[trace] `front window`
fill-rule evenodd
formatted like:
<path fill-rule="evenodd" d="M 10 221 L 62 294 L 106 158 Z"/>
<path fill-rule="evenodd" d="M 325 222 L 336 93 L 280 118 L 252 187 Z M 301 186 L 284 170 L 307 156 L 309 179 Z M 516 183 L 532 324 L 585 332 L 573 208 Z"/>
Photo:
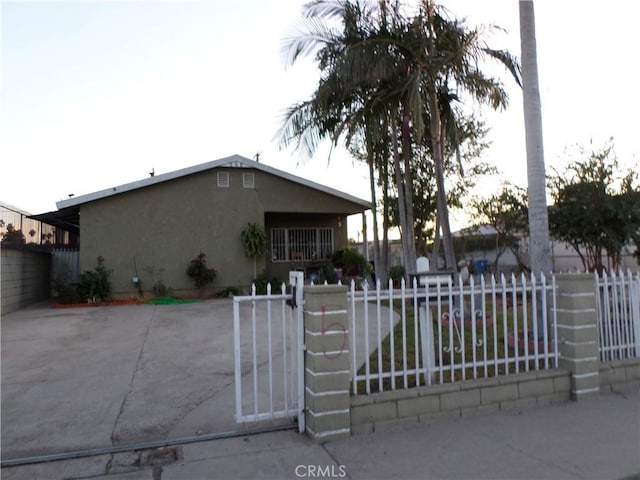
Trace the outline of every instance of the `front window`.
<path fill-rule="evenodd" d="M 293 252 L 301 252 L 304 261 L 330 259 L 334 251 L 333 232 L 333 228 L 273 228 L 271 231 L 271 243 L 272 261 L 277 262 L 289 262 L 293 260 Z"/>

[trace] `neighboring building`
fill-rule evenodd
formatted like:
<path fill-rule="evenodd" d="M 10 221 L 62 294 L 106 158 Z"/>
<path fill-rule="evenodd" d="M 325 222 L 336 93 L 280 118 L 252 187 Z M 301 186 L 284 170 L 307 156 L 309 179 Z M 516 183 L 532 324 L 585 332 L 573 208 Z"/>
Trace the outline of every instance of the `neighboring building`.
<path fill-rule="evenodd" d="M 520 273 L 522 269 L 521 264 L 529 264 L 529 239 L 525 231 L 516 235 L 518 239 L 518 259 L 511 249 L 506 249 L 499 257 L 497 263 L 497 269 L 492 268 L 496 261 L 497 254 L 495 246 L 496 234 L 495 228 L 490 225 L 479 225 L 454 232 L 453 236 L 462 244 L 468 243 L 465 251 L 456 251 L 457 255 L 471 261 L 472 265 L 475 261 L 484 260 L 490 270 L 494 270 L 498 273 Z M 580 257 L 568 243 L 551 239 L 551 260 L 553 272 L 580 272 L 584 270 Z M 634 271 L 638 271 L 638 264 L 633 254 L 635 246 L 624 246 L 622 253 L 619 268 L 623 270 L 630 269 Z M 611 270 L 612 266 L 605 262 L 606 267 Z"/>
<path fill-rule="evenodd" d="M 454 240 L 457 260 L 464 259 L 477 271 L 510 274 L 518 274 L 523 271 L 522 264 L 529 264 L 529 239 L 525 232 L 517 233 L 518 243 L 518 256 L 508 248 L 499 256 L 496 247 L 496 229 L 490 225 L 483 224 L 466 228 L 452 233 Z M 580 272 L 584 270 L 580 257 L 572 247 L 565 242 L 551 240 L 552 267 L 554 272 Z M 634 255 L 635 246 L 629 245 L 623 248 L 619 268 L 623 270 L 637 271 L 640 267 Z M 389 266 L 403 264 L 402 245 L 400 240 L 395 239 L 389 241 Z M 373 259 L 374 246 L 373 242 L 368 242 L 368 258 Z M 443 268 L 444 261 L 442 248 L 439 268 Z M 360 250 L 364 249 L 361 242 L 353 245 Z M 604 263 L 608 270 L 612 270 L 610 263 Z M 426 254 L 431 260 L 431 251 Z M 431 269 L 436 270 L 432 264 Z"/>
<path fill-rule="evenodd" d="M 253 277 L 253 260 L 246 257 L 240 241 L 240 234 L 249 222 L 262 226 L 268 235 L 270 255 L 258 260 L 257 272 L 266 271 L 270 277 L 286 280 L 288 271 L 294 267 L 316 265 L 347 244 L 347 215 L 362 214 L 371 207 L 369 202 L 234 154 L 229 157 L 89 194 L 57 202 L 58 211 L 40 215 L 44 219 L 76 225 L 80 234 L 80 267 L 82 271 L 95 268 L 99 256 L 105 257 L 105 266 L 113 271 L 111 278 L 114 297 L 135 296 L 136 290 L 131 278 L 139 276 L 144 290 L 151 290 L 153 283 L 152 271 L 161 272 L 163 283 L 177 293 L 193 290 L 194 286 L 186 271 L 189 261 L 201 252 L 205 253 L 208 267 L 216 269 L 217 276 L 210 290 L 214 291 L 227 287 L 248 287 Z"/>
<path fill-rule="evenodd" d="M 0 239 L 8 243 L 44 246 L 50 248 L 66 248 L 73 247 L 74 238 L 65 229 L 58 229 L 39 220 L 28 212 L 4 202 L 0 200 Z M 16 232 L 12 236 L 11 232 Z"/>

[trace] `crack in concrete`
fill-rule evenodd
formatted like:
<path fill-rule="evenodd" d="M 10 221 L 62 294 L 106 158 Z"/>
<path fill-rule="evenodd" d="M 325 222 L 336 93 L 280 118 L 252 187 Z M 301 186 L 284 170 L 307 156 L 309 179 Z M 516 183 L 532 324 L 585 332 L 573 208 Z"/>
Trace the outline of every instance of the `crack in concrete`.
<path fill-rule="evenodd" d="M 229 388 L 235 386 L 235 372 L 229 373 L 221 373 L 218 375 L 230 377 L 228 382 L 213 388 L 208 389 L 203 396 L 196 400 L 186 407 L 185 412 L 179 417 L 174 420 L 173 424 L 169 426 L 169 431 L 171 431 L 178 427 L 184 419 L 204 403 L 212 399 Z M 253 365 L 245 367 L 241 372 L 241 376 L 245 377 L 253 373 Z M 256 365 L 258 370 L 268 365 L 269 361 L 270 360 L 266 359 Z M 272 358 L 272 362 L 280 358 L 284 355 L 284 351 Z"/>
<path fill-rule="evenodd" d="M 116 428 L 119 421 L 124 412 L 127 401 L 134 387 L 135 378 L 140 366 L 141 361 L 143 357 L 144 348 L 149 334 L 151 325 L 155 317 L 158 307 L 155 306 L 147 324 L 146 330 L 138 355 L 133 373 L 130 380 L 128 390 L 124 397 L 113 425 L 110 438 L 111 440 L 112 446 L 115 446 L 118 440 L 116 437 Z M 105 474 L 109 473 L 114 458 L 113 453 L 105 467 Z"/>
<path fill-rule="evenodd" d="M 184 408 L 185 410 L 182 415 L 174 419 L 174 421 L 169 427 L 169 432 L 173 431 L 176 428 L 184 421 L 184 419 L 203 404 L 217 396 L 217 395 L 231 386 L 236 382 L 232 380 L 227 383 L 221 386 L 211 388 L 207 391 L 198 399 L 192 402 Z"/>
<path fill-rule="evenodd" d="M 327 454 L 335 463 L 335 465 L 339 467 L 343 466 L 343 465 L 327 448 L 326 444 L 322 442 L 321 446 L 322 448 Z M 345 472 L 345 477 L 343 478 L 348 478 L 346 479 L 351 480 L 351 477 L 349 473 L 345 467 L 344 474 Z"/>

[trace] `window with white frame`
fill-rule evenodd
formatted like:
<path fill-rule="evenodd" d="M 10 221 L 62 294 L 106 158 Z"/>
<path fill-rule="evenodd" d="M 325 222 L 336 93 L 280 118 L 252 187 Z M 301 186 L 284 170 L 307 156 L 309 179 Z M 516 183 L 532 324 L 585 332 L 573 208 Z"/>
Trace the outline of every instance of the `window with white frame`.
<path fill-rule="evenodd" d="M 320 260 L 331 258 L 334 250 L 333 228 L 273 228 L 271 231 L 271 243 L 272 261 L 277 262 L 291 262 L 293 257 L 292 252 L 301 252 L 304 261 Z"/>

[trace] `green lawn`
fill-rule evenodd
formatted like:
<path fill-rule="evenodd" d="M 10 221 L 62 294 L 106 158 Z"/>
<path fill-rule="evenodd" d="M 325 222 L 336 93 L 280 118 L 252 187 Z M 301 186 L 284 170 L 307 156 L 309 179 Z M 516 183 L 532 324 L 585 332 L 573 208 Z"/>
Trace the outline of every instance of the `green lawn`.
<path fill-rule="evenodd" d="M 524 325 L 522 299 L 518 299 L 516 306 L 517 316 L 513 314 L 513 298 L 508 298 L 505 309 L 500 298 L 496 298 L 495 323 L 489 318 L 486 324 L 486 338 L 481 324 L 476 325 L 476 346 L 473 346 L 472 327 L 466 323 L 464 329 L 464 350 L 460 348 L 460 339 L 454 326 L 443 325 L 439 335 L 436 308 L 431 306 L 434 335 L 436 372 L 433 377 L 433 383 L 448 383 L 465 379 L 491 377 L 536 369 L 535 360 L 524 361 L 524 346 L 521 338 L 519 344 L 519 357 L 516 363 L 515 348 L 509 346 L 508 337 L 515 332 L 514 324 L 521 335 Z M 416 377 L 416 366 L 422 368 L 422 360 L 415 350 L 420 348 L 420 331 L 419 322 L 415 319 L 413 302 L 410 300 L 405 303 L 406 323 L 399 321 L 392 332 L 383 340 L 381 352 L 373 351 L 369 358 L 369 373 L 374 374 L 382 373 L 382 387 L 377 379 L 369 379 L 369 391 L 389 390 L 415 387 L 418 383 Z M 493 304 L 491 295 L 486 295 L 487 317 L 493 317 Z M 527 327 L 531 329 L 532 318 L 531 299 L 527 298 Z M 367 380 L 358 380 L 357 387 L 359 393 L 367 393 Z M 393 309 L 401 315 L 402 305 L 400 300 L 394 300 Z M 483 364 L 473 367 L 474 354 L 478 364 L 487 356 L 486 368 Z M 358 376 L 366 374 L 367 368 L 366 362 L 358 371 Z M 425 385 L 425 376 L 419 375 L 419 385 Z M 443 304 L 441 313 L 448 313 L 448 304 Z M 545 368 L 545 360 L 539 360 L 539 369 Z M 468 314 L 471 305 L 467 302 L 465 309 Z M 543 346 L 539 344 L 539 353 L 543 353 Z M 533 356 L 533 345 L 528 353 Z M 503 321 L 506 314 L 506 326 Z M 505 362 L 505 351 L 508 357 Z M 547 348 L 552 351 L 551 345 Z"/>

